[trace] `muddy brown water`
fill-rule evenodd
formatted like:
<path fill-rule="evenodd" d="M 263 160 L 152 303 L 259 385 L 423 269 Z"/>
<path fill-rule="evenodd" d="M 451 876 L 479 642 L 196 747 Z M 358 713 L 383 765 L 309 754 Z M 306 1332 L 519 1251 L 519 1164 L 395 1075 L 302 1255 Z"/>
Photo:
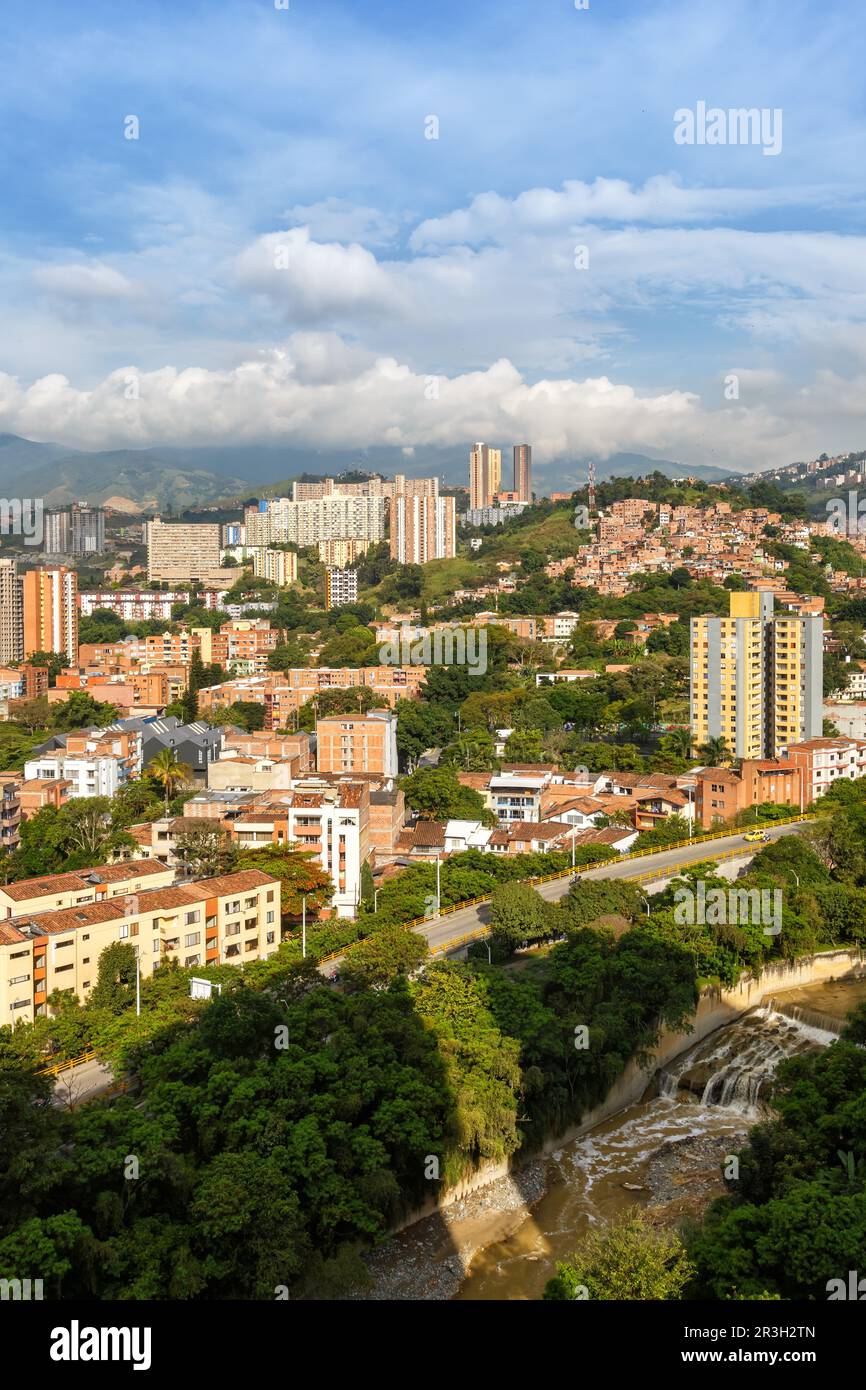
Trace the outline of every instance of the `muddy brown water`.
<path fill-rule="evenodd" d="M 478 1252 L 456 1297 L 462 1300 L 539 1299 L 559 1260 L 566 1260 L 582 1236 L 594 1225 L 612 1220 L 634 1205 L 664 1209 L 664 1201 L 673 1197 L 672 1220 L 677 1217 L 676 1196 L 680 1195 L 695 1214 L 724 1189 L 718 1167 L 727 1150 L 740 1147 L 750 1126 L 769 1113 L 766 1102 L 776 1064 L 784 1058 L 828 1046 L 835 1038 L 847 1012 L 866 999 L 866 979 L 823 983 L 781 993 L 695 1045 L 659 1073 L 651 1094 L 578 1139 L 564 1144 L 550 1156 L 547 1191 L 513 1235 Z"/>

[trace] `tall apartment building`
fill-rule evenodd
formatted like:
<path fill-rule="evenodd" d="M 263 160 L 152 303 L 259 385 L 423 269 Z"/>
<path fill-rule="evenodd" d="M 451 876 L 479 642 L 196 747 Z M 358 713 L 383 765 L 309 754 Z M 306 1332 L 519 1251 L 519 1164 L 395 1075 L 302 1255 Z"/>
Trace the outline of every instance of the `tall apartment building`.
<path fill-rule="evenodd" d="M 697 746 L 714 737 L 722 737 L 735 757 L 750 759 L 777 757 L 792 743 L 822 735 L 823 618 L 819 615 L 774 614 L 771 592 L 731 593 L 729 617 L 704 615 L 691 619 L 691 728 Z"/>
<path fill-rule="evenodd" d="M 29 570 L 23 577 L 23 652 L 25 658 L 40 650 L 65 655 L 71 665 L 77 662 L 78 628 L 77 578 L 74 571 L 62 566 L 58 568 Z"/>
<path fill-rule="evenodd" d="M 186 968 L 209 964 L 242 963 L 272 955 L 280 942 L 280 889 L 278 880 L 256 868 L 189 883 L 171 884 L 174 873 L 154 860 L 10 885 L 0 893 L 0 912 L 6 907 L 6 918 L 0 925 L 0 1023 L 28 1022 L 48 1012 L 48 999 L 55 990 L 73 993 L 86 1002 L 97 979 L 100 954 L 115 941 L 126 941 L 136 949 L 142 973 L 153 974 L 162 964 L 174 962 Z M 165 886 L 150 886 L 161 878 Z"/>
<path fill-rule="evenodd" d="M 256 508 L 249 508 L 246 513 L 247 543 L 256 546 L 268 546 L 276 542 L 291 543 L 304 547 L 317 545 L 320 541 L 350 539 L 364 540 L 370 543 L 381 541 L 385 533 L 385 499 L 381 497 L 335 495 L 318 499 L 295 501 L 285 498 L 263 499 Z"/>
<path fill-rule="evenodd" d="M 114 796 L 123 785 L 141 772 L 141 735 L 137 732 L 106 732 L 91 734 L 69 734 L 63 747 L 43 753 L 25 761 L 24 773 L 26 780 L 65 781 L 70 784 L 70 795 L 75 797 Z"/>
<path fill-rule="evenodd" d="M 411 479 L 398 473 L 393 479 L 372 478 L 356 483 L 342 483 L 327 477 L 316 483 L 293 483 L 292 500 L 297 502 L 334 497 L 367 497 L 391 499 L 397 496 L 438 496 L 438 478 Z"/>
<path fill-rule="evenodd" d="M 318 557 L 320 562 L 329 567 L 340 569 L 346 569 L 352 567 L 354 563 L 364 555 L 373 542 L 359 539 L 334 539 L 318 542 Z"/>
<path fill-rule="evenodd" d="M 517 496 L 517 502 L 532 502 L 532 449 L 530 445 L 522 444 L 513 446 L 513 488 Z"/>
<path fill-rule="evenodd" d="M 400 564 L 423 564 L 435 559 L 452 558 L 456 553 L 456 506 L 454 497 L 417 496 L 411 497 L 396 497 L 390 504 L 390 553 Z"/>
<path fill-rule="evenodd" d="M 72 555 L 81 556 L 100 553 L 105 550 L 105 511 L 99 508 L 93 508 L 86 504 L 73 504 L 70 510 L 56 509 L 44 514 L 44 548 L 47 555 Z"/>
<path fill-rule="evenodd" d="M 158 518 L 146 524 L 147 563 L 148 581 L 192 582 L 204 579 L 221 568 L 221 526 L 216 523 L 193 524 L 165 523 Z"/>
<path fill-rule="evenodd" d="M 317 744 L 317 768 L 320 773 L 373 773 L 386 776 L 396 776 L 398 771 L 396 734 L 397 726 L 397 714 L 392 710 L 371 710 L 365 716 L 335 716 L 318 719 L 316 724 Z"/>
<path fill-rule="evenodd" d="M 326 573 L 325 584 L 326 610 L 358 602 L 358 582 L 357 571 L 353 569 L 345 569 L 327 568 Z"/>
<path fill-rule="evenodd" d="M 478 441 L 470 451 L 470 508 L 483 508 L 491 505 L 494 498 L 501 488 L 501 450 L 490 447 Z"/>
<path fill-rule="evenodd" d="M 24 655 L 23 644 L 23 593 L 22 580 L 18 573 L 16 560 L 3 557 L 0 561 L 0 665 L 19 660 Z"/>
<path fill-rule="evenodd" d="M 260 577 L 280 586 L 285 586 L 297 581 L 298 567 L 296 553 L 264 547 L 253 547 L 253 573 L 255 577 Z"/>

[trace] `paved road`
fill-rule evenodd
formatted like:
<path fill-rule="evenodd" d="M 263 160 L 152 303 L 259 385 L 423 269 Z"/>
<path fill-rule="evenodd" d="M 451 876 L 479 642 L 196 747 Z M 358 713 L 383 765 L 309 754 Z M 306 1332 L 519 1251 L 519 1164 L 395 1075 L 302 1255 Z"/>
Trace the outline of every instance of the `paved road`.
<path fill-rule="evenodd" d="M 742 848 L 743 853 L 728 861 L 727 866 L 740 866 L 751 861 L 759 847 L 746 844 L 741 833 L 703 844 L 692 845 L 625 862 L 612 861 L 580 876 L 592 880 L 609 878 L 630 879 L 661 869 L 669 869 L 672 878 L 683 865 L 709 859 L 727 850 Z M 54 1103 L 65 1108 L 108 1091 L 113 1083 L 112 1073 L 98 1061 L 89 1061 L 58 1075 L 55 1086 Z M 464 909 L 416 928 L 427 940 L 431 948 L 468 936 L 489 924 L 489 903 Z M 565 877 L 538 885 L 537 892 L 548 901 L 559 901 L 570 888 L 570 877 Z M 768 829 L 770 840 L 804 831 L 808 823 L 801 822 Z M 666 880 L 662 877 L 642 887 L 648 895 L 661 890 Z M 320 967 L 323 974 L 329 975 L 340 965 L 338 960 L 328 962 Z"/>
<path fill-rule="evenodd" d="M 710 859 L 726 851 L 742 848 L 743 854 L 728 862 L 738 865 L 749 863 L 761 847 L 745 843 L 742 832 L 703 844 L 692 845 L 622 862 L 611 861 L 580 876 L 592 880 L 611 878 L 633 879 L 643 874 L 669 868 L 671 878 L 685 865 Z M 488 923 L 490 909 L 488 903 L 459 911 L 415 929 L 427 939 L 432 948 L 473 932 Z M 567 877 L 538 885 L 537 891 L 545 900 L 558 901 L 569 889 L 571 880 Z M 768 829 L 771 841 L 804 830 L 808 823 L 800 822 Z M 643 891 L 652 894 L 664 886 L 665 878 L 645 885 Z"/>
<path fill-rule="evenodd" d="M 73 1108 L 83 1101 L 91 1099 L 109 1090 L 114 1083 L 114 1078 L 109 1068 L 96 1060 L 90 1060 L 63 1072 L 56 1077 L 52 1103 L 60 1108 L 69 1109 Z"/>

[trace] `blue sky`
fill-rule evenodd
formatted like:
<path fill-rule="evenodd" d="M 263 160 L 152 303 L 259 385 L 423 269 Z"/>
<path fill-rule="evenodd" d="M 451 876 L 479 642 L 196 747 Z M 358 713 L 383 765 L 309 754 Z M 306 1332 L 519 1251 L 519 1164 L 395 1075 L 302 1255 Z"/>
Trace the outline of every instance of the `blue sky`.
<path fill-rule="evenodd" d="M 343 448 L 531 439 L 541 459 L 633 450 L 728 466 L 775 464 L 826 450 L 866 447 L 863 26 L 857 4 L 735 3 L 712 5 L 555 0 L 425 4 L 291 0 L 288 12 L 268 0 L 203 3 L 6 3 L 0 49 L 0 429 L 85 447 L 247 441 Z M 674 112 L 698 105 L 781 111 L 781 150 L 768 156 L 758 144 L 676 144 Z M 128 116 L 139 121 L 138 139 L 123 138 Z"/>

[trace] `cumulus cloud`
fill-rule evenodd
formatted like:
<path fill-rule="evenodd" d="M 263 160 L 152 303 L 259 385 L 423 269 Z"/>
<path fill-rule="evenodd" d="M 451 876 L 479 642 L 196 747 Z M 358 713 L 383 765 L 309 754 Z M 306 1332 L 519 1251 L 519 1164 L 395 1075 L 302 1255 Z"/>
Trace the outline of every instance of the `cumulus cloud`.
<path fill-rule="evenodd" d="M 510 360 L 500 358 L 485 370 L 436 378 L 437 391 L 430 393 L 430 379 L 389 356 L 366 361 L 335 339 L 303 335 L 226 371 L 168 368 L 139 374 L 134 367 L 120 368 L 90 390 L 82 390 L 60 375 L 45 376 L 28 387 L 0 374 L 0 429 L 38 438 L 58 438 L 81 448 L 106 448 L 121 441 L 132 446 L 226 442 L 285 442 L 322 449 L 362 448 L 387 444 L 409 452 L 418 445 L 465 446 L 474 439 L 533 441 L 537 463 L 632 451 L 735 466 L 784 461 L 799 453 L 803 435 L 802 418 L 785 419 L 771 404 L 768 387 L 750 403 L 705 405 L 695 393 L 676 390 L 648 394 L 604 376 L 528 382 Z M 849 384 L 828 378 L 815 385 L 825 410 L 832 397 L 837 411 L 848 398 Z M 138 399 L 127 400 L 129 377 L 137 378 Z M 340 380 L 329 379 L 328 360 L 336 363 Z"/>

